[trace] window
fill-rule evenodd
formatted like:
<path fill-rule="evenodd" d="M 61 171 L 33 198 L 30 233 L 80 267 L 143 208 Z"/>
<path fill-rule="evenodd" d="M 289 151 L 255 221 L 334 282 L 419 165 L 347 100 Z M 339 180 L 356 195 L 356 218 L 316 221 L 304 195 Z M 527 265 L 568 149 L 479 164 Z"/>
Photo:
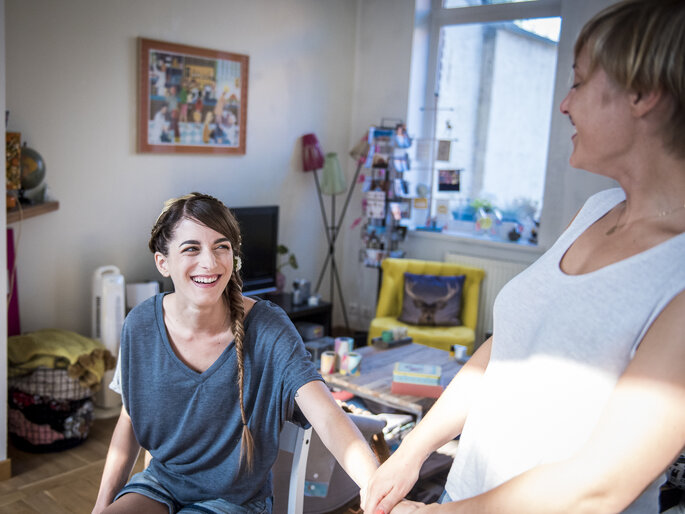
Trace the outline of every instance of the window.
<path fill-rule="evenodd" d="M 437 225 L 451 231 L 497 240 L 535 243 L 535 225 L 541 211 L 547 163 L 547 153 L 561 19 L 557 16 L 540 16 L 541 9 L 536 8 L 534 17 L 518 16 L 532 13 L 531 7 L 542 3 L 549 7 L 543 14 L 558 14 L 558 6 L 547 2 L 522 1 L 514 5 L 491 5 L 504 2 L 484 0 L 482 6 L 463 0 L 445 0 L 445 8 L 439 6 L 433 10 L 433 27 L 431 31 L 434 58 L 426 85 L 428 92 L 422 114 L 422 141 L 417 142 L 415 180 L 426 185 L 431 199 L 430 213 Z M 460 16 L 459 10 L 468 10 L 468 16 Z M 450 8 L 468 4 L 466 9 Z"/>

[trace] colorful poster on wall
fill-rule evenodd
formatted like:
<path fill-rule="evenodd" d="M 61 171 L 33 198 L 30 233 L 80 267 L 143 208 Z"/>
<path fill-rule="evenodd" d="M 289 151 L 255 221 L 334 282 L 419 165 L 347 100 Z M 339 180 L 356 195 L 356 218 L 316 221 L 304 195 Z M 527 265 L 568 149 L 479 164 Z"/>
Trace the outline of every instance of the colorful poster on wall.
<path fill-rule="evenodd" d="M 248 72 L 249 56 L 140 38 L 139 89 L 139 152 L 185 153 L 216 153 L 245 154 Z"/>

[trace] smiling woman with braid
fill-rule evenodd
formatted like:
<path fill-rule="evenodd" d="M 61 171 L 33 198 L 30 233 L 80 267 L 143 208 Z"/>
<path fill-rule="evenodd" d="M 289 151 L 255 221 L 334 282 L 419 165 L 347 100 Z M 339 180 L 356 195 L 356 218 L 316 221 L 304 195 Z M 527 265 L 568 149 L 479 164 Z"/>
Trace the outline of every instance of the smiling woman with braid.
<path fill-rule="evenodd" d="M 220 201 L 204 194 L 194 193 L 168 201 L 153 228 L 149 244 L 159 272 L 173 281 L 174 292 L 154 296 L 132 310 L 125 321 L 117 372 L 111 387 L 122 394 L 123 408 L 112 438 L 94 512 L 272 512 L 270 470 L 277 456 L 280 430 L 285 420 L 296 420 L 295 403 L 342 466 L 361 487 L 378 465 L 373 453 L 353 423 L 336 404 L 308 356 L 299 335 L 283 311 L 269 301 L 255 301 L 242 295 L 239 225 L 229 210 Z M 153 457 L 149 466 L 126 483 L 141 447 L 148 450 Z"/>

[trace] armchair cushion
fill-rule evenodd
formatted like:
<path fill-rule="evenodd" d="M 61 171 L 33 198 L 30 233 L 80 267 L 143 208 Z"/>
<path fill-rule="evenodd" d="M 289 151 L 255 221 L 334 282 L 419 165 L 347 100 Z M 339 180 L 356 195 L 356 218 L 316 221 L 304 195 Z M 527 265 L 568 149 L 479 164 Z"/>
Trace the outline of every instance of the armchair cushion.
<path fill-rule="evenodd" d="M 426 326 L 458 326 L 462 324 L 460 319 L 462 290 L 466 275 L 450 276 L 422 275 L 404 272 L 404 294 L 401 313 L 398 320 L 404 323 Z"/>
<path fill-rule="evenodd" d="M 480 285 L 485 274 L 484 270 L 456 263 L 410 259 L 385 258 L 382 263 L 382 282 L 377 305 L 376 316 L 370 323 L 368 335 L 369 345 L 373 338 L 380 337 L 383 331 L 402 326 L 407 327 L 409 336 L 417 343 L 450 351 L 455 343 L 468 347 L 468 355 L 473 353 L 478 313 Z M 452 276 L 465 275 L 461 300 L 461 326 L 426 326 L 405 324 L 398 320 L 402 310 L 404 294 L 404 276 L 405 272 L 422 275 Z"/>

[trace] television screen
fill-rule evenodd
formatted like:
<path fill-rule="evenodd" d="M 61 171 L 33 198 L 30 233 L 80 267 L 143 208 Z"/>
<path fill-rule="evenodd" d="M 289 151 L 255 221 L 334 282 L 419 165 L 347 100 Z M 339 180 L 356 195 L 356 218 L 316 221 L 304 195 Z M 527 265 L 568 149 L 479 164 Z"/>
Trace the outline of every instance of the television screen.
<path fill-rule="evenodd" d="M 243 279 L 243 294 L 257 294 L 276 290 L 278 231 L 278 218 L 279 210 L 278 206 L 257 206 L 255 207 L 240 207 L 231 209 L 240 226 L 242 241 L 242 264 L 241 275 Z"/>

